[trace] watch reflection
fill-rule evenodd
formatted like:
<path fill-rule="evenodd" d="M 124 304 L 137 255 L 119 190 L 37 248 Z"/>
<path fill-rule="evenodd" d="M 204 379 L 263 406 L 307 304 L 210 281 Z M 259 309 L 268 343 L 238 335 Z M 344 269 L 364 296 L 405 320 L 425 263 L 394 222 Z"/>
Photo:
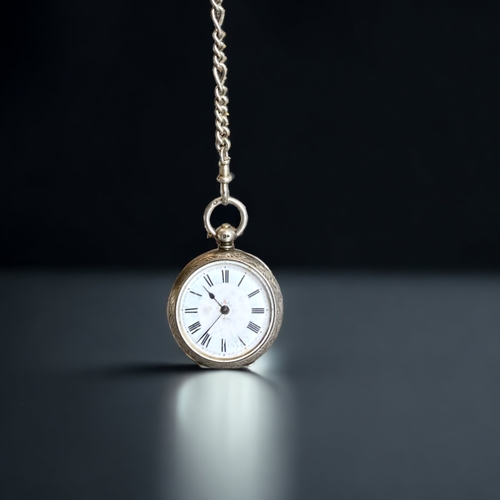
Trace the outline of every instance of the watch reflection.
<path fill-rule="evenodd" d="M 290 498 L 291 417 L 291 406 L 286 384 L 281 380 L 249 371 L 206 371 L 182 375 L 174 390 L 170 408 L 173 427 L 170 431 L 168 466 L 170 470 L 165 488 L 168 498 L 182 499 L 252 500 L 281 499 Z"/>

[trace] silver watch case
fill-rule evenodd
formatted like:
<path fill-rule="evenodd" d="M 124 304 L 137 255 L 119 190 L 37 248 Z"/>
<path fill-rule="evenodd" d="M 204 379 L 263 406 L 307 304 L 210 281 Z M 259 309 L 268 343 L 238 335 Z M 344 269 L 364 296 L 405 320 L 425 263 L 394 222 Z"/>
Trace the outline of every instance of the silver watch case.
<path fill-rule="evenodd" d="M 189 358 L 204 368 L 235 369 L 246 367 L 254 362 L 269 349 L 277 337 L 282 323 L 283 315 L 283 298 L 278 282 L 268 267 L 257 257 L 233 247 L 229 249 L 216 249 L 205 253 L 197 257 L 187 264 L 175 281 L 167 301 L 167 318 L 174 338 L 179 346 Z M 218 261 L 234 261 L 243 263 L 249 267 L 264 280 L 268 286 L 272 309 L 272 315 L 268 330 L 258 345 L 251 351 L 237 358 L 232 358 L 227 361 L 212 358 L 208 355 L 202 355 L 194 350 L 187 344 L 179 327 L 177 316 L 177 304 L 180 292 L 191 274 L 206 265 Z"/>

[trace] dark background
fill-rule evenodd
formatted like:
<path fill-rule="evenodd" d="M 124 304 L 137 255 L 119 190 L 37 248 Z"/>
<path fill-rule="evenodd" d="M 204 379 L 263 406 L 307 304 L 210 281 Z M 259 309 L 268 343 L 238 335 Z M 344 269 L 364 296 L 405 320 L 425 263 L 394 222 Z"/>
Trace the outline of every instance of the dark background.
<path fill-rule="evenodd" d="M 233 0 L 225 2 L 232 142 L 232 169 L 236 175 L 230 191 L 247 205 L 251 224 L 238 246 L 261 257 L 272 266 L 314 266 L 336 268 L 413 269 L 500 269 L 500 225 L 499 176 L 500 2 L 491 0 L 450 1 L 253 1 Z M 1 4 L 1 87 L 0 184 L 1 264 L 5 266 L 117 266 L 178 267 L 214 244 L 206 241 L 201 218 L 205 206 L 218 195 L 213 115 L 212 26 L 209 1 L 10 1 Z"/>

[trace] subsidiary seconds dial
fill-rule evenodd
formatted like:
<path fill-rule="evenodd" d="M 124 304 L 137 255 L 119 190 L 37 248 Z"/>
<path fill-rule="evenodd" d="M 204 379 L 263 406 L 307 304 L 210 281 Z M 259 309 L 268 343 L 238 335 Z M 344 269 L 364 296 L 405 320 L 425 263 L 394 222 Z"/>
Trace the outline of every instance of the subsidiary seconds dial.
<path fill-rule="evenodd" d="M 179 293 L 176 314 L 180 332 L 184 340 L 192 350 L 206 358 L 223 361 L 240 358 L 256 350 L 267 337 L 274 315 L 273 303 L 269 287 L 265 279 L 251 267 L 241 262 L 230 260 L 221 260 L 204 265 L 189 276 Z"/>

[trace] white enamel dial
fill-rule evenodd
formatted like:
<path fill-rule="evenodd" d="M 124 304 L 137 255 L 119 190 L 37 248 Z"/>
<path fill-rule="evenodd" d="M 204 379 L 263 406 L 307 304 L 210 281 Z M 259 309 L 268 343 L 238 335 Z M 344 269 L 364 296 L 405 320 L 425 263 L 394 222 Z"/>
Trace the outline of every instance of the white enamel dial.
<path fill-rule="evenodd" d="M 260 275 L 244 263 L 228 260 L 222 260 L 205 265 L 198 269 L 187 279 L 179 293 L 176 310 L 177 321 L 181 335 L 191 348 L 202 356 L 215 360 L 230 360 L 243 357 L 255 350 L 266 338 L 274 317 L 273 305 L 268 284 Z"/>

